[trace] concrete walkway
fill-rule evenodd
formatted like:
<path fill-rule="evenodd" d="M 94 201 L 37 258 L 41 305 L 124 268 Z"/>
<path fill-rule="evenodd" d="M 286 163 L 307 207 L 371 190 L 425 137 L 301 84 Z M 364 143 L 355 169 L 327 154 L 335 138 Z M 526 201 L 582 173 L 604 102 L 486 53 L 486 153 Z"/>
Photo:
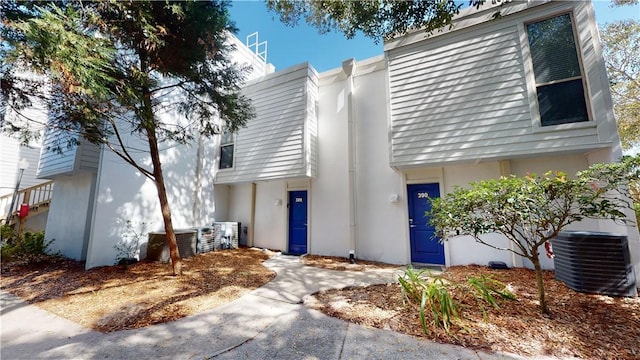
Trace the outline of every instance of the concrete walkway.
<path fill-rule="evenodd" d="M 281 255 L 265 262 L 266 266 L 277 272 L 277 277 L 266 285 L 224 306 L 176 321 L 144 328 L 104 334 L 90 330 L 26 303 L 5 292 L 1 292 L 0 331 L 0 358 L 5 359 L 265 359 L 519 359 L 513 355 L 478 352 L 457 346 L 439 344 L 389 331 L 363 327 L 329 317 L 304 305 L 304 297 L 321 289 L 391 282 L 397 278 L 398 270 L 370 270 L 359 272 L 325 270 L 304 266 L 297 257 Z"/>

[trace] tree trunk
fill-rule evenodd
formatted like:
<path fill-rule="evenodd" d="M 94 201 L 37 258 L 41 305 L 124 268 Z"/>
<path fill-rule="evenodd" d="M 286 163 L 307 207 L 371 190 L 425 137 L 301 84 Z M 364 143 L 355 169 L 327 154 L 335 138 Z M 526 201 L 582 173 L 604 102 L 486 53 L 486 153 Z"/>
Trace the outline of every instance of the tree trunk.
<path fill-rule="evenodd" d="M 153 172 L 157 189 L 166 235 L 174 275 L 182 275 L 182 265 L 175 234 L 172 223 L 170 206 L 167 197 L 162 169 L 155 130 L 148 125 L 146 128 L 153 168 Z"/>
<path fill-rule="evenodd" d="M 539 301 L 541 312 L 544 314 L 549 314 L 549 313 L 545 297 L 545 293 L 543 277 L 542 269 L 540 263 L 538 256 L 537 257 L 538 252 L 536 250 L 533 257 L 528 260 L 531 260 L 534 266 L 536 275 L 538 294 Z"/>
<path fill-rule="evenodd" d="M 153 174 L 158 194 L 165 229 L 166 237 L 173 269 L 173 275 L 179 276 L 182 275 L 182 265 L 175 234 L 172 223 L 170 206 L 167 197 L 161 162 L 159 153 L 155 119 L 153 111 L 153 107 L 150 89 L 146 86 L 142 86 L 142 91 L 143 111 L 140 117 L 141 123 L 146 132 L 147 138 L 149 142 L 149 146 L 153 169 Z M 139 49 L 138 54 L 140 61 L 140 70 L 149 77 L 149 67 L 147 61 L 147 55 L 143 49 Z"/>

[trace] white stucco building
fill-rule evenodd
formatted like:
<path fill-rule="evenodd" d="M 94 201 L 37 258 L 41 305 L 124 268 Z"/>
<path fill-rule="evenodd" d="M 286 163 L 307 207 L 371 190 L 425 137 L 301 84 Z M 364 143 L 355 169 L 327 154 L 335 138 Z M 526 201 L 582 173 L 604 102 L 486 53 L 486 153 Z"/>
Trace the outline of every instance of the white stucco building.
<path fill-rule="evenodd" d="M 450 29 L 430 35 L 418 31 L 385 43 L 384 54 L 362 61 L 346 60 L 334 70 L 318 73 L 306 63 L 273 73 L 263 62 L 243 90 L 252 100 L 258 116 L 235 134 L 204 141 L 190 146 L 164 148 L 163 157 L 175 227 L 202 226 L 215 221 L 239 221 L 248 228 L 248 244 L 293 253 L 347 256 L 354 251 L 357 258 L 403 264 L 414 262 L 450 265 L 503 261 L 511 266 L 528 266 L 523 260 L 460 237 L 441 243 L 432 240 L 425 216 L 426 196 L 438 196 L 476 180 L 557 170 L 572 174 L 595 163 L 615 161 L 622 155 L 592 5 L 588 2 L 512 2 L 501 8 L 502 18 L 491 20 L 496 8 L 469 9 L 459 15 Z M 152 231 L 163 228 L 154 185 L 107 151 L 96 149 L 93 167 L 84 172 L 78 155 L 72 171 L 46 172 L 57 180 L 46 236 L 54 239 L 66 255 L 87 260 L 87 267 L 113 264 L 114 249 L 127 219 L 147 221 Z M 575 228 L 628 234 L 635 271 L 640 270 L 640 249 L 637 229 L 594 220 L 577 224 Z M 45 169 L 53 160 L 42 154 L 40 168 Z M 247 51 L 241 57 L 261 63 Z M 546 268 L 554 266 L 551 260 L 543 260 Z M 507 243 L 497 235 L 494 241 Z"/>

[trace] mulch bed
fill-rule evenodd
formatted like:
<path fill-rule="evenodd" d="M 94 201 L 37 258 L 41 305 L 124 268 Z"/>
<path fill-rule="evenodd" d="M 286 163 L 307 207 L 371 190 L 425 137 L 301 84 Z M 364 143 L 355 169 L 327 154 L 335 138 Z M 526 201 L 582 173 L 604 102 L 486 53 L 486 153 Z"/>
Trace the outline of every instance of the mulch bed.
<path fill-rule="evenodd" d="M 311 255 L 306 255 L 302 257 L 302 261 L 305 265 L 333 270 L 344 271 L 362 271 L 370 269 L 398 268 L 401 266 L 379 262 L 356 259 L 354 264 L 349 261 L 349 259 L 343 257 Z"/>
<path fill-rule="evenodd" d="M 141 262 L 131 265 L 126 270 L 120 266 L 100 267 L 84 271 L 84 263 L 58 258 L 47 258 L 28 263 L 2 263 L 1 288 L 18 296 L 30 303 L 89 328 L 103 332 L 109 332 L 143 327 L 154 324 L 167 322 L 214 308 L 234 300 L 248 292 L 265 284 L 275 277 L 275 273 L 263 266 L 262 262 L 270 257 L 270 253 L 252 249 L 237 249 L 211 252 L 183 259 L 183 276 L 173 276 L 170 263 Z"/>
<path fill-rule="evenodd" d="M 499 300 L 499 310 L 487 306 L 485 317 L 474 300 L 463 294 L 451 291 L 462 307 L 462 321 L 453 325 L 448 335 L 443 329 L 431 326 L 428 333 L 424 334 L 419 318 L 417 304 L 404 304 L 399 284 L 392 284 L 324 291 L 316 294 L 309 305 L 329 315 L 359 324 L 396 331 L 445 343 L 450 343 L 472 348 L 513 353 L 524 356 L 541 356 L 574 357 L 589 359 L 640 359 L 640 298 L 628 298 L 578 293 L 568 288 L 561 282 L 555 280 L 553 272 L 545 272 L 545 284 L 550 316 L 542 315 L 539 311 L 534 271 L 526 269 L 492 270 L 486 267 L 474 266 L 457 266 L 445 270 L 444 277 L 459 282 L 466 281 L 468 276 L 488 275 L 508 285 L 510 290 L 517 295 L 517 300 Z"/>

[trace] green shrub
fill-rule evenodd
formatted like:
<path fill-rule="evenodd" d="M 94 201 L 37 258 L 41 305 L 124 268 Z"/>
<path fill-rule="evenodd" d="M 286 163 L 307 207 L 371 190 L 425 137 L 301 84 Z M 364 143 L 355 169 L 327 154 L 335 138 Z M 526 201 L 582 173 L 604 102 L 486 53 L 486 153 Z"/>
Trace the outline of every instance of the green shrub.
<path fill-rule="evenodd" d="M 5 243 L 14 241 L 17 238 L 16 233 L 13 227 L 9 225 L 5 224 L 3 224 L 0 228 L 0 237 L 2 240 L 3 244 Z"/>
<path fill-rule="evenodd" d="M 12 261 L 15 257 L 19 249 L 17 246 L 12 245 L 3 243 L 0 249 L 0 254 L 2 261 Z"/>
<path fill-rule="evenodd" d="M 46 255 L 49 251 L 49 247 L 54 240 L 45 241 L 45 235 L 42 231 L 40 232 L 25 232 L 20 242 L 20 246 L 23 253 L 27 254 L 36 255 Z"/>
<path fill-rule="evenodd" d="M 506 288 L 505 284 L 488 276 L 469 277 L 465 283 L 457 283 L 438 275 L 434 275 L 428 270 L 416 270 L 409 266 L 404 272 L 403 276 L 398 278 L 401 288 L 403 300 L 419 304 L 419 315 L 423 331 L 427 334 L 429 326 L 441 326 L 448 334 L 452 323 L 460 320 L 460 307 L 449 290 L 459 290 L 475 299 L 479 308 L 486 318 L 485 304 L 489 304 L 495 308 L 499 308 L 496 298 L 515 300 L 516 296 Z M 431 322 L 427 318 L 427 311 L 431 316 Z"/>
<path fill-rule="evenodd" d="M 420 304 L 419 314 L 424 333 L 428 333 L 428 324 L 425 310 L 429 311 L 432 319 L 431 326 L 442 326 L 448 333 L 450 325 L 454 319 L 459 319 L 458 310 L 458 306 L 450 294 L 447 287 L 449 284 L 445 279 L 439 276 L 433 276 L 429 270 L 416 270 L 409 266 L 405 271 L 403 276 L 398 278 L 402 291 L 403 299 Z"/>
<path fill-rule="evenodd" d="M 45 236 L 44 232 L 26 232 L 20 236 L 17 235 L 12 228 L 8 227 L 12 233 L 11 237 L 4 237 L 5 233 L 9 235 L 9 231 L 4 225 L 2 229 L 3 234 L 3 238 L 1 250 L 2 261 L 11 261 L 19 259 L 27 259 L 43 255 L 48 255 L 50 246 L 54 241 L 53 239 L 45 242 Z"/>

